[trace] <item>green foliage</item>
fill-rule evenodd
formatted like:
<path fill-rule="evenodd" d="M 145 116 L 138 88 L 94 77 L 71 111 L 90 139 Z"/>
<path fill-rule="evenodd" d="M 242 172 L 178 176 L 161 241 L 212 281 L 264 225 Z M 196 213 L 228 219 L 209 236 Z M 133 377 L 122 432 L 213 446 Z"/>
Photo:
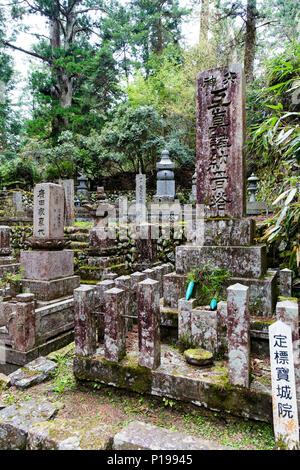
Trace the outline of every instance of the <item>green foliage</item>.
<path fill-rule="evenodd" d="M 276 246 L 280 253 L 280 266 L 288 266 L 293 269 L 300 265 L 300 249 L 299 228 L 300 206 L 299 184 L 300 152 L 299 112 L 296 108 L 299 104 L 300 82 L 300 43 L 287 48 L 285 52 L 271 59 L 267 65 L 267 83 L 260 93 L 262 100 L 264 111 L 262 122 L 253 126 L 253 130 L 250 136 L 249 147 L 250 151 L 260 157 L 262 162 L 272 166 L 273 171 L 282 172 L 281 183 L 276 187 L 277 195 L 274 205 L 283 204 L 281 208 L 269 222 L 269 226 L 262 239 Z"/>
<path fill-rule="evenodd" d="M 204 305 L 208 305 L 213 298 L 217 298 L 217 301 L 221 300 L 220 293 L 225 281 L 230 278 L 230 274 L 226 268 L 215 268 L 209 265 L 206 265 L 202 268 L 194 268 L 191 272 L 187 274 L 187 282 L 194 282 L 195 286 L 196 298 L 198 305 L 202 306 Z"/>

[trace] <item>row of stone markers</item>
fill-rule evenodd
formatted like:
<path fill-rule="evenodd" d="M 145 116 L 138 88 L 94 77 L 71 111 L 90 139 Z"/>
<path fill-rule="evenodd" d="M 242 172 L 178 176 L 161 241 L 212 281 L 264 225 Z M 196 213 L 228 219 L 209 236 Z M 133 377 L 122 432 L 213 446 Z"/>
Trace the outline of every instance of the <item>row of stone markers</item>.
<path fill-rule="evenodd" d="M 118 362 L 125 354 L 125 337 L 127 330 L 131 328 L 132 320 L 138 320 L 141 349 L 147 348 L 148 341 L 155 336 L 155 350 L 157 354 L 159 341 L 160 319 L 160 301 L 162 296 L 163 282 L 163 277 L 170 269 L 170 264 L 164 264 L 151 269 L 147 269 L 141 272 L 136 272 L 129 275 L 117 277 L 114 279 L 101 281 L 94 287 L 83 285 L 74 290 L 74 302 L 75 344 L 76 354 L 85 356 L 92 355 L 96 352 L 97 340 L 104 338 L 105 352 L 105 359 Z M 157 365 L 157 359 L 153 362 Z"/>

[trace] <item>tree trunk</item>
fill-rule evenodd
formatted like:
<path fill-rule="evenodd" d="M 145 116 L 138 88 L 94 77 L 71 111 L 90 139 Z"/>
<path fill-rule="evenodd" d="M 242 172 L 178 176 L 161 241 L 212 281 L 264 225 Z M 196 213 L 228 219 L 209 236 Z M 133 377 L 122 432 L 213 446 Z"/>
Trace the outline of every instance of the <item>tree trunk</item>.
<path fill-rule="evenodd" d="M 247 6 L 246 29 L 245 39 L 244 62 L 244 68 L 246 79 L 246 83 L 251 83 L 254 79 L 254 63 L 255 57 L 256 35 L 256 19 L 257 15 L 256 4 L 256 0 L 247 0 Z"/>
<path fill-rule="evenodd" d="M 199 41 L 206 41 L 208 40 L 209 22 L 209 6 L 210 0 L 201 0 L 200 17 L 200 28 Z"/>

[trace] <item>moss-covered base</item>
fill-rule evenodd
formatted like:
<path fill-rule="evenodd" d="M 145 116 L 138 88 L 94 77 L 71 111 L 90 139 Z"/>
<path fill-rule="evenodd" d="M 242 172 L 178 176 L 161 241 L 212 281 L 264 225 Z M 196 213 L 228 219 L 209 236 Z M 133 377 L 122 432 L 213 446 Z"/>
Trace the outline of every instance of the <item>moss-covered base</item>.
<path fill-rule="evenodd" d="M 225 362 L 216 362 L 213 366 L 200 368 L 187 364 L 182 354 L 176 349 L 166 345 L 161 346 L 161 366 L 155 370 L 150 370 L 138 365 L 137 351 L 132 351 L 119 363 L 108 362 L 103 357 L 103 350 L 99 349 L 94 357 L 86 357 L 76 356 L 74 360 L 74 374 L 77 379 L 93 386 L 95 382 L 144 394 L 149 394 L 162 397 L 167 397 L 178 400 L 188 402 L 214 410 L 223 411 L 230 413 L 236 416 L 268 422 L 272 422 L 272 408 L 271 391 L 256 381 L 247 389 L 231 385 L 228 380 L 228 369 Z"/>

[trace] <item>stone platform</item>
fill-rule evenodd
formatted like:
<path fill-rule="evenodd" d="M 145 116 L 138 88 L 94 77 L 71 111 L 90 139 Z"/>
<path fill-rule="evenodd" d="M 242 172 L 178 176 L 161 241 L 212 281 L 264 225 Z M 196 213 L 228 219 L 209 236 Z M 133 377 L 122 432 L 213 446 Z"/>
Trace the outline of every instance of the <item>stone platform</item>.
<path fill-rule="evenodd" d="M 185 274 L 196 268 L 200 268 L 206 265 L 210 265 L 216 268 L 226 268 L 233 277 L 252 278 L 258 279 L 264 275 L 266 271 L 266 245 L 242 246 L 201 246 L 185 245 L 176 248 L 176 272 L 179 274 Z"/>
<path fill-rule="evenodd" d="M 73 297 L 54 303 L 34 309 L 34 328 L 32 342 L 30 348 L 17 349 L 15 342 L 15 329 L 11 330 L 9 320 L 6 325 L 0 328 L 0 347 L 5 344 L 5 363 L 0 363 L 0 372 L 8 374 L 22 366 L 41 356 L 45 356 L 51 352 L 61 348 L 73 341 L 74 337 L 74 300 Z M 14 312 L 16 305 L 14 302 L 5 302 L 5 308 L 6 312 L 5 317 L 9 318 L 9 314 Z"/>
<path fill-rule="evenodd" d="M 80 277 L 76 275 L 71 276 L 67 277 L 46 281 L 48 280 L 36 280 L 23 278 L 21 281 L 24 291 L 28 290 L 35 295 L 38 300 L 42 301 L 46 301 L 57 300 L 68 295 L 72 295 L 74 290 L 80 285 Z"/>
<path fill-rule="evenodd" d="M 249 300 L 250 314 L 260 316 L 271 316 L 275 310 L 276 301 L 278 293 L 277 290 L 277 272 L 269 269 L 259 278 L 238 277 L 230 277 L 226 282 L 225 280 L 221 296 L 226 297 L 226 288 L 230 285 L 237 283 L 245 285 L 249 287 Z M 188 282 L 186 274 L 181 274 L 174 272 L 172 272 L 164 276 L 163 282 L 164 300 L 164 305 L 169 308 L 176 309 L 178 308 L 178 299 L 185 297 Z M 193 296 L 197 296 L 197 284 L 194 289 Z M 183 249 L 187 247 L 179 247 Z"/>
<path fill-rule="evenodd" d="M 79 380 L 92 385 L 96 382 L 140 393 L 163 397 L 167 397 L 205 407 L 213 410 L 229 412 L 236 416 L 268 422 L 272 422 L 272 410 L 271 387 L 264 384 L 270 380 L 270 373 L 265 373 L 265 377 L 255 377 L 249 389 L 237 386 L 230 385 L 228 381 L 228 369 L 225 361 L 216 361 L 212 367 L 197 368 L 186 363 L 182 354 L 177 350 L 167 345 L 161 345 L 161 365 L 154 371 L 138 365 L 137 346 L 133 346 L 121 362 L 111 362 L 104 359 L 104 350 L 100 347 L 94 356 L 90 357 L 76 356 L 74 360 L 74 375 Z"/>

